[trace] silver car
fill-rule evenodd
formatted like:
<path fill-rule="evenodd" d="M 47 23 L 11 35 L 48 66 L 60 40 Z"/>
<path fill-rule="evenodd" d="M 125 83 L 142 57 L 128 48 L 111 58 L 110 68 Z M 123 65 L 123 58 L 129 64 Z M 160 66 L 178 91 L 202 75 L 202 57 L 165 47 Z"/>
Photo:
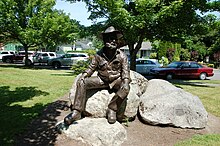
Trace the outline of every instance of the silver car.
<path fill-rule="evenodd" d="M 57 56 L 55 52 L 39 52 L 35 54 L 36 55 L 30 56 L 28 58 L 28 63 L 29 65 L 34 64 L 32 65 L 37 64 L 47 64 L 49 59 L 55 58 Z M 25 61 L 24 59 L 23 62 Z"/>
<path fill-rule="evenodd" d="M 156 59 L 148 59 L 138 58 L 140 59 L 136 59 L 136 72 L 138 72 L 138 73 L 146 75 L 147 74 L 151 74 L 150 70 L 154 68 L 161 67 L 162 65 L 161 63 L 160 65 Z"/>
<path fill-rule="evenodd" d="M 49 58 L 48 65 L 55 67 L 53 68 L 59 68 L 63 66 L 72 66 L 72 65 L 77 63 L 77 61 L 86 61 L 90 58 L 89 57 L 87 53 L 68 53 L 64 55 L 62 55 L 62 56 L 50 59 Z"/>

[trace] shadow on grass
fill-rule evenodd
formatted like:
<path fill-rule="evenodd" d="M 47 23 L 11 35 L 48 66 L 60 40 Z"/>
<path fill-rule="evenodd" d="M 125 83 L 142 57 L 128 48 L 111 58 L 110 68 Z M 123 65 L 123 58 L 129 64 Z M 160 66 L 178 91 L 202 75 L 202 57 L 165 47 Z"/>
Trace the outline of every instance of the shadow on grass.
<path fill-rule="evenodd" d="M 61 74 L 62 73 L 59 74 L 55 74 L 57 73 L 50 74 L 53 76 L 75 76 L 74 72 L 72 71 L 73 72 L 69 71 Z"/>
<path fill-rule="evenodd" d="M 62 111 L 67 104 L 67 101 L 57 100 L 59 101 L 54 102 L 50 104 L 46 107 L 38 118 L 33 120 L 28 126 L 26 131 L 22 134 L 18 135 L 16 138 L 16 145 L 21 146 L 31 146 L 29 145 L 38 146 L 43 146 L 54 145 L 56 141 L 56 139 L 59 133 L 56 129 L 56 125 L 58 121 L 57 121 L 56 117 L 60 116 L 61 114 L 61 109 Z"/>
<path fill-rule="evenodd" d="M 32 66 L 26 66 L 23 64 L 8 64 L 4 63 L 6 64 L 0 64 L 0 67 L 11 68 L 27 69 L 32 69 L 36 70 L 41 69 L 50 69 L 50 67 L 48 66 L 39 66 L 39 67 L 31 65 Z"/>
<path fill-rule="evenodd" d="M 56 70 L 70 70 L 70 67 L 63 67 L 58 69 L 54 69 L 52 66 L 44 65 L 36 65 L 26 66 L 23 64 L 12 64 L 0 63 L 0 67 L 11 68 L 27 69 L 40 70 L 41 69 Z"/>
<path fill-rule="evenodd" d="M 11 68 L 27 69 L 39 70 L 42 69 L 52 69 L 52 67 L 51 66 L 43 65 L 36 65 L 38 66 L 33 65 L 29 66 L 25 66 L 24 64 L 5 64 L 7 63 L 3 64 L 1 62 L 0 67 Z"/>
<path fill-rule="evenodd" d="M 204 87 L 208 88 L 206 87 L 210 88 L 214 88 L 215 87 L 210 84 L 205 83 L 199 80 L 197 81 L 199 82 L 190 82 L 190 80 L 183 80 L 177 79 L 179 80 L 175 79 L 177 80 L 170 80 L 169 82 L 180 88 L 181 88 L 180 85 L 188 85 L 196 87 Z"/>
<path fill-rule="evenodd" d="M 54 132 L 54 126 L 58 121 L 54 118 L 60 115 L 60 112 L 53 112 L 61 107 L 64 103 L 58 102 L 53 103 L 48 107 L 54 107 L 52 114 L 51 115 L 49 110 L 47 115 L 39 122 L 41 127 L 43 126 L 43 129 L 39 128 L 39 124 L 34 126 L 34 128 L 30 129 L 34 131 L 26 131 L 32 120 L 38 117 L 46 111 L 43 111 L 47 105 L 40 104 L 36 104 L 31 107 L 24 107 L 14 102 L 21 102 L 29 100 L 36 96 L 42 95 L 44 96 L 49 95 L 49 93 L 39 90 L 35 87 L 19 87 L 14 90 L 10 90 L 10 86 L 1 86 L 0 89 L 0 145 L 14 145 L 16 142 L 16 145 L 49 145 L 54 142 L 56 138 L 57 132 Z M 25 139 L 25 135 L 30 138 Z M 29 137 L 35 137 L 32 139 Z M 47 138 L 50 137 L 50 139 Z M 41 134 L 36 134 L 39 133 Z"/>
<path fill-rule="evenodd" d="M 24 66 L 24 64 L 8 64 L 0 63 L 0 67 L 11 68 L 23 68 Z"/>

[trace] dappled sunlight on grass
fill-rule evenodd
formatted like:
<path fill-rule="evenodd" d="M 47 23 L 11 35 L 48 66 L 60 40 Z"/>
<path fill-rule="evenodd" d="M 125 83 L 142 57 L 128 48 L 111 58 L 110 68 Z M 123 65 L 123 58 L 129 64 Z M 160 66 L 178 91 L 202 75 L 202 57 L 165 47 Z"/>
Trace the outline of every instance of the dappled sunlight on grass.
<path fill-rule="evenodd" d="M 177 146 L 219 146 L 220 144 L 220 134 L 214 134 L 210 135 L 196 135 L 192 137 L 192 139 L 187 140 L 180 142 L 177 144 L 174 145 Z"/>
<path fill-rule="evenodd" d="M 24 69 L 20 67 L 12 66 L 6 66 L 8 67 L 1 66 L 0 71 L 0 106 L 0 145 L 14 145 L 14 137 L 18 134 L 23 132 L 27 127 L 31 120 L 38 117 L 39 115 L 48 104 L 53 102 L 62 96 L 68 93 L 71 86 L 73 82 L 74 76 L 71 75 L 70 71 L 60 70 L 52 70 L 42 69 L 38 70 L 30 69 Z"/>
<path fill-rule="evenodd" d="M 10 90 L 10 87 L 8 86 L 3 86 L 1 87 L 0 88 L 0 98 L 1 102 L 0 105 L 5 105 L 12 104 L 19 101 L 20 102 L 26 101 L 33 98 L 33 97 L 41 95 L 45 96 L 50 94 L 48 92 L 44 92 L 40 90 L 37 90 L 36 87 L 18 87 L 14 90 Z"/>
<path fill-rule="evenodd" d="M 0 143 L 4 144 L 8 144 L 13 143 L 13 136 L 17 133 L 21 132 L 29 122 L 31 119 L 35 118 L 44 107 L 42 104 L 38 103 L 32 106 L 28 107 L 23 107 L 22 105 L 14 104 L 19 101 L 22 102 L 32 99 L 34 96 L 39 95 L 49 95 L 47 94 L 49 93 L 38 90 L 34 87 L 20 87 L 15 89 L 17 90 L 10 90 L 9 86 L 1 86 L 0 89 L 0 113 L 1 111 L 0 118 L 0 126 L 1 130 L 0 135 Z"/>

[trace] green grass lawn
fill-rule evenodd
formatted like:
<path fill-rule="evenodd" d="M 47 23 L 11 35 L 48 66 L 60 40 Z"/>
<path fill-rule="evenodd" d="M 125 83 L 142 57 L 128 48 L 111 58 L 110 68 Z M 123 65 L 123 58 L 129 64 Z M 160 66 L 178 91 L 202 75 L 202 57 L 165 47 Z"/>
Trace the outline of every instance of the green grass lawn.
<path fill-rule="evenodd" d="M 72 75 L 71 71 L 67 70 L 58 70 L 36 69 L 26 69 L 21 67 L 0 65 L 0 127 L 0 145 L 13 145 L 15 135 L 21 132 L 25 129 L 27 125 L 32 119 L 37 117 L 48 104 L 54 101 L 68 93 L 74 80 L 74 76 Z"/>
<path fill-rule="evenodd" d="M 180 142 L 177 144 L 175 145 L 178 146 L 220 146 L 220 135 L 218 134 L 208 134 L 206 135 L 196 135 L 191 138 L 191 139 Z"/>
<path fill-rule="evenodd" d="M 13 145 L 14 139 L 15 136 L 25 130 L 26 126 L 32 119 L 37 118 L 42 111 L 48 104 L 53 102 L 68 93 L 74 80 L 74 76 L 70 70 L 59 70 L 37 69 L 28 69 L 11 65 L 0 65 L 0 132 L 0 145 Z M 220 118 L 220 81 L 215 81 L 207 80 L 203 81 L 199 80 L 179 80 L 171 82 L 175 85 L 199 97 L 208 112 Z M 200 146 L 201 145 L 220 145 L 220 134 L 216 135 L 202 135 L 196 136 L 191 139 L 177 144 L 181 146 L 188 145 Z M 217 86 L 207 86 L 207 84 L 213 84 Z"/>

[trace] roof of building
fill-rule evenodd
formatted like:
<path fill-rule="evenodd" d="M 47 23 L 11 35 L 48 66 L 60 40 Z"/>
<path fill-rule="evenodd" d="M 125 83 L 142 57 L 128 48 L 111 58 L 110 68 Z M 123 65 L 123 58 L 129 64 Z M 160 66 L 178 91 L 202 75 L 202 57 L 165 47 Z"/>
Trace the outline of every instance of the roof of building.
<path fill-rule="evenodd" d="M 141 46 L 141 49 L 139 50 L 151 50 L 152 48 L 151 43 L 149 42 L 143 42 Z M 124 46 L 120 49 L 128 49 L 128 44 L 127 46 Z M 136 45 L 136 44 L 135 43 L 135 45 Z"/>

